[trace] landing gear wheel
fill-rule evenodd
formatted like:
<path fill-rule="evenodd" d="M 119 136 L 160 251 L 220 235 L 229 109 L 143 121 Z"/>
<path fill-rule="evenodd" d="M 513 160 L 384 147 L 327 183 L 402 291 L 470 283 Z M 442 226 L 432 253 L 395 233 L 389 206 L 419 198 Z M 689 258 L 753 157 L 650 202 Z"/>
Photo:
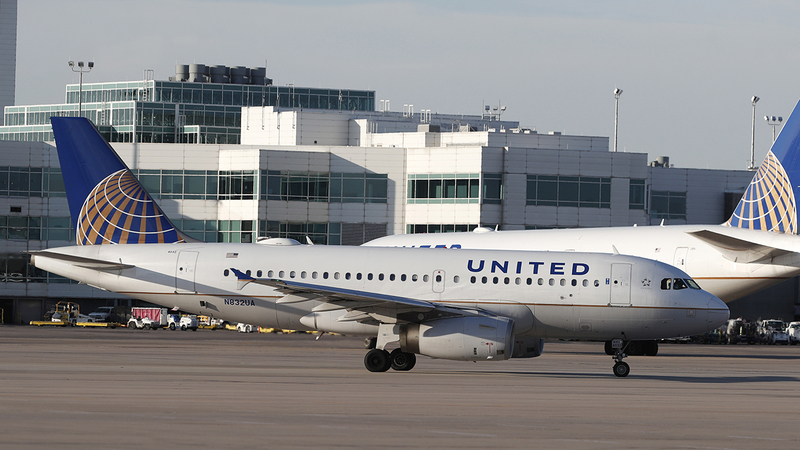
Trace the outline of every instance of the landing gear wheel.
<path fill-rule="evenodd" d="M 377 338 L 375 337 L 368 338 L 370 337 L 364 339 L 364 347 L 369 350 L 371 349 L 375 349 L 376 348 Z"/>
<path fill-rule="evenodd" d="M 614 374 L 618 377 L 627 377 L 630 372 L 630 368 L 628 364 L 620 361 L 615 364 L 613 368 Z"/>
<path fill-rule="evenodd" d="M 400 371 L 408 371 L 412 369 L 415 365 L 416 361 L 416 354 L 404 352 L 399 348 L 392 351 L 390 355 L 391 367 L 393 370 Z"/>
<path fill-rule="evenodd" d="M 391 362 L 392 360 L 388 352 L 384 350 L 372 349 L 365 355 L 364 362 L 366 368 L 371 372 L 386 372 L 391 366 Z"/>

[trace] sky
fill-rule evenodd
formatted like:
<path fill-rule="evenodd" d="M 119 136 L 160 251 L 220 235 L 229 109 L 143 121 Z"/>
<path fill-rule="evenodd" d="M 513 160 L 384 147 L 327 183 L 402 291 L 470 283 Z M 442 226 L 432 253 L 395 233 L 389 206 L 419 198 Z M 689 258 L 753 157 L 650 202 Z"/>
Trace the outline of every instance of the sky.
<path fill-rule="evenodd" d="M 772 141 L 772 128 L 764 119 L 764 115 L 788 117 L 800 97 L 800 83 L 792 82 L 800 71 L 800 53 L 792 45 L 800 42 L 800 3 L 790 0 L 675 0 L 664 2 L 631 0 L 483 1 L 253 0 L 18 0 L 16 105 L 64 103 L 65 84 L 78 83 L 78 75 L 69 69 L 68 60 L 95 61 L 95 68 L 83 77 L 85 83 L 141 80 L 147 68 L 161 81 L 173 75 L 176 64 L 265 66 L 275 85 L 375 90 L 377 101 L 389 99 L 392 111 L 403 111 L 403 104 L 447 114 L 480 114 L 484 104 L 506 106 L 502 118 L 539 131 L 608 137 L 613 147 L 615 88 L 624 90 L 619 100 L 618 150 L 667 157 L 678 168 L 745 169 L 749 163 L 754 95 L 761 98 L 756 107 L 755 164 L 763 159 Z"/>

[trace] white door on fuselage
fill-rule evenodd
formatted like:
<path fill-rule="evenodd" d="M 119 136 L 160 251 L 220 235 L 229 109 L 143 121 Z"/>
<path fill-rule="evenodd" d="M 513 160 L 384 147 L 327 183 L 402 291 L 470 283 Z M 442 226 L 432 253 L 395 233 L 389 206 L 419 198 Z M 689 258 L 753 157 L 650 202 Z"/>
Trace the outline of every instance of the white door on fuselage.
<path fill-rule="evenodd" d="M 611 267 L 610 294 L 610 304 L 613 306 L 631 306 L 631 283 L 630 285 L 632 265 L 630 264 L 612 264 Z"/>
<path fill-rule="evenodd" d="M 198 255 L 198 252 L 194 251 L 182 251 L 178 253 L 175 277 L 176 289 L 176 293 L 196 293 L 195 285 L 196 263 Z"/>

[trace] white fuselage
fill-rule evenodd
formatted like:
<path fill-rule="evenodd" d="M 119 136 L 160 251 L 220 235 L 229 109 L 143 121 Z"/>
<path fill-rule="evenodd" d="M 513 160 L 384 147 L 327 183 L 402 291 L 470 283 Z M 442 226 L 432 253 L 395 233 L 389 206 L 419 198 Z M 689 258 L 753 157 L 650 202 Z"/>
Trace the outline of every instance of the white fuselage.
<path fill-rule="evenodd" d="M 699 283 L 703 289 L 728 302 L 775 284 L 800 274 L 800 240 L 798 236 L 720 226 L 701 225 L 697 226 L 664 226 L 630 227 L 473 232 L 463 233 L 417 234 L 388 236 L 368 242 L 365 246 L 414 247 L 422 246 L 471 249 L 507 249 L 541 251 L 611 252 L 614 247 L 619 253 L 652 259 L 672 265 L 684 271 Z M 749 242 L 757 242 L 761 245 L 793 250 L 781 256 L 757 262 L 742 263 L 724 255 L 719 249 L 688 233 L 699 230 L 711 230 Z"/>
<path fill-rule="evenodd" d="M 513 318 L 515 334 L 559 338 L 605 340 L 621 337 L 629 339 L 651 339 L 696 334 L 715 328 L 728 319 L 728 309 L 719 299 L 700 289 L 663 290 L 660 281 L 666 278 L 689 278 L 682 271 L 655 261 L 621 255 L 562 252 L 532 252 L 489 250 L 431 250 L 334 246 L 275 246 L 252 244 L 151 244 L 143 245 L 103 245 L 64 247 L 33 254 L 34 266 L 97 287 L 172 308 L 260 326 L 302 330 L 316 330 L 374 336 L 377 330 L 376 321 L 339 321 L 348 311 L 343 307 L 331 307 L 330 299 L 316 300 L 321 295 L 291 298 L 276 288 L 256 283 L 240 283 L 231 268 L 259 279 L 299 283 L 332 292 L 377 299 L 376 304 L 382 311 L 396 306 L 399 314 L 404 306 L 392 303 L 391 297 L 412 299 L 440 305 Z M 53 253 L 134 266 L 103 270 L 62 258 L 47 257 Z M 370 312 L 361 302 L 361 310 Z"/>

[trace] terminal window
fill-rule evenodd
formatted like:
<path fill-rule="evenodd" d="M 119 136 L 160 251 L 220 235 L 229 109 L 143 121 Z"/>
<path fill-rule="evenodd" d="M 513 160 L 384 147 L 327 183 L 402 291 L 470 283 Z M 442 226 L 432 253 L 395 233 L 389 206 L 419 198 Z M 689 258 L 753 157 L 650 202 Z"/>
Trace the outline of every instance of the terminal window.
<path fill-rule="evenodd" d="M 527 175 L 526 205 L 545 206 L 587 207 L 594 208 L 610 208 L 610 198 L 611 178 L 590 177 Z"/>

